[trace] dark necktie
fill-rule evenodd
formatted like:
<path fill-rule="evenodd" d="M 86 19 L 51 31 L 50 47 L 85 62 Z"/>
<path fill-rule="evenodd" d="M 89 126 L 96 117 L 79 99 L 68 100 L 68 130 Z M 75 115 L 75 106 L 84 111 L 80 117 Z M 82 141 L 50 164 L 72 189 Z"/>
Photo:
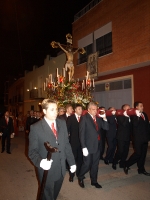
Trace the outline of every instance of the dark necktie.
<path fill-rule="evenodd" d="M 6 124 L 8 125 L 8 118 L 4 119 L 6 120 Z"/>
<path fill-rule="evenodd" d="M 96 117 L 94 117 L 93 119 L 97 132 L 98 130 L 98 125 L 96 121 Z M 98 133 L 98 140 L 100 140 L 100 135 Z"/>
<path fill-rule="evenodd" d="M 141 116 L 144 121 L 145 119 L 143 112 L 142 114 L 141 112 Z"/>
<path fill-rule="evenodd" d="M 56 130 L 54 126 L 54 123 L 52 123 L 51 126 L 51 128 L 53 132 L 56 139 L 57 141 L 57 135 L 58 135 Z"/>

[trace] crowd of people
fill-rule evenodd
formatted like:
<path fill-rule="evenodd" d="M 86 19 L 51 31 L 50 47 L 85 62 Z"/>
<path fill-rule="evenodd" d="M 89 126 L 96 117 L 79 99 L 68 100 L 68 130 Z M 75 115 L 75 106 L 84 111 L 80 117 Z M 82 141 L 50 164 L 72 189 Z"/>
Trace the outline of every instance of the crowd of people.
<path fill-rule="evenodd" d="M 107 116 L 107 112 L 104 107 L 98 107 L 96 103 L 90 102 L 86 111 L 78 104 L 74 107 L 68 103 L 65 108 L 61 107 L 57 109 L 57 103 L 50 100 L 44 100 L 42 104 L 44 115 L 44 119 L 32 126 L 29 135 L 29 157 L 33 163 L 39 170 L 39 180 L 41 181 L 42 176 L 41 170 L 49 170 L 48 185 L 46 183 L 46 186 L 43 199 L 56 199 L 62 184 L 64 175 L 65 174 L 64 169 L 69 170 L 69 181 L 73 183 L 75 175 L 78 177 L 78 183 L 81 188 L 85 187 L 84 182 L 85 176 L 88 171 L 90 173 L 91 185 L 97 188 L 103 188 L 98 182 L 98 171 L 99 159 L 103 160 L 106 165 L 110 165 L 115 171 L 117 168 L 117 163 L 124 171 L 128 175 L 128 171 L 133 164 L 137 162 L 138 173 L 150 176 L 150 173 L 147 173 L 144 166 L 148 147 L 149 133 L 149 121 L 147 115 L 143 111 L 144 107 L 142 102 L 134 102 L 135 113 L 129 117 L 127 110 L 131 107 L 127 104 L 123 105 L 121 114 L 117 115 L 116 109 L 113 107 L 108 108 L 108 111 L 112 114 Z M 52 146 L 57 146 L 59 151 L 53 154 L 50 162 L 46 158 L 46 150 L 43 145 L 44 139 L 50 142 Z M 130 141 L 132 141 L 134 152 L 127 161 L 129 151 Z M 107 149 L 105 153 L 105 144 L 107 141 Z M 42 129 L 44 133 L 42 138 Z M 57 168 L 55 162 L 59 165 Z M 55 175 L 59 173 L 59 177 Z M 54 122 L 54 127 L 51 126 Z"/>
<path fill-rule="evenodd" d="M 73 183 L 75 175 L 78 177 L 78 183 L 81 188 L 85 188 L 84 181 L 87 172 L 90 172 L 91 185 L 97 188 L 103 188 L 98 182 L 98 172 L 99 160 L 103 160 L 104 163 L 111 166 L 113 170 L 117 170 L 117 164 L 121 168 L 123 168 L 125 174 L 128 174 L 128 171 L 133 164 L 137 163 L 138 170 L 138 174 L 150 175 L 145 168 L 145 162 L 148 146 L 150 132 L 149 121 L 147 115 L 144 111 L 143 102 L 134 102 L 134 113 L 131 115 L 127 114 L 130 107 L 127 103 L 121 107 L 121 114 L 117 114 L 116 108 L 111 107 L 106 111 L 104 107 L 98 107 L 95 102 L 89 102 L 86 112 L 80 104 L 76 104 L 74 108 L 69 104 L 64 107 L 57 108 L 57 103 L 49 99 L 45 99 L 42 103 L 43 112 L 30 110 L 30 115 L 26 120 L 26 133 L 29 137 L 29 149 L 28 156 L 38 170 L 38 178 L 41 183 L 44 170 L 49 170 L 43 197 L 44 200 L 52 199 L 56 199 L 61 188 L 66 170 L 69 170 L 69 181 Z M 13 124 L 8 111 L 7 111 L 1 120 L 0 125 L 0 131 L 2 134 L 2 154 L 5 149 L 5 141 L 7 138 L 7 153 L 10 153 L 10 136 L 13 132 Z M 56 147 L 57 151 L 53 153 L 51 159 L 47 161 L 47 150 L 43 144 L 48 141 L 52 147 Z M 134 150 L 132 155 L 128 159 L 129 148 L 131 141 Z M 105 144 L 107 144 L 106 153 L 105 150 Z"/>

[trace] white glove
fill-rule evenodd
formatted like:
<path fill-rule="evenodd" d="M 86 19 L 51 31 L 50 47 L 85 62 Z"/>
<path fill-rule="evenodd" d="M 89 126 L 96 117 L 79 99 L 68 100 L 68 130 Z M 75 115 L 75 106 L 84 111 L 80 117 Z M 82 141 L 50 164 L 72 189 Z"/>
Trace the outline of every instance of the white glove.
<path fill-rule="evenodd" d="M 135 111 L 137 116 L 140 117 L 141 115 L 140 111 L 138 110 Z"/>
<path fill-rule="evenodd" d="M 70 172 L 73 173 L 76 171 L 76 165 L 72 165 L 71 167 L 70 165 Z"/>
<path fill-rule="evenodd" d="M 88 156 L 89 153 L 87 148 L 83 148 L 82 150 L 83 152 L 83 156 Z"/>
<path fill-rule="evenodd" d="M 42 159 L 40 163 L 40 167 L 44 169 L 45 170 L 49 170 L 51 167 L 53 161 L 52 158 L 49 162 L 47 159 Z"/>
<path fill-rule="evenodd" d="M 130 117 L 127 115 L 127 111 L 124 111 L 123 115 L 127 117 Z"/>
<path fill-rule="evenodd" d="M 98 115 L 102 118 L 106 118 L 106 114 L 105 113 L 101 115 L 100 114 Z"/>
<path fill-rule="evenodd" d="M 114 109 L 112 112 L 112 115 L 115 115 L 116 111 Z"/>

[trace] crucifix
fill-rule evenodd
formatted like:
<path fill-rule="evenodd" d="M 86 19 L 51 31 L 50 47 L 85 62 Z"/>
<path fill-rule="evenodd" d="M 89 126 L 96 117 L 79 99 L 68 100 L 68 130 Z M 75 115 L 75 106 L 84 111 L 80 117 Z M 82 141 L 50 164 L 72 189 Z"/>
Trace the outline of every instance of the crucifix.
<path fill-rule="evenodd" d="M 66 36 L 67 41 L 67 45 L 61 44 L 58 42 L 53 41 L 51 42 L 51 46 L 54 48 L 60 48 L 65 52 L 67 60 L 66 61 L 65 66 L 66 72 L 69 68 L 68 74 L 69 76 L 69 80 L 72 80 L 73 79 L 74 71 L 73 55 L 78 52 L 82 54 L 84 54 L 86 52 L 84 48 L 74 48 L 72 44 L 72 35 L 68 33 Z"/>

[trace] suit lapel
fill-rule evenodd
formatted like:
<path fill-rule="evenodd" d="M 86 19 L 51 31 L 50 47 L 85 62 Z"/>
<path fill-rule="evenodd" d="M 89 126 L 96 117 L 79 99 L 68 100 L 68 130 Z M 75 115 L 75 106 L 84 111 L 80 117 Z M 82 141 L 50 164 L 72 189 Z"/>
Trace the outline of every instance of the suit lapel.
<path fill-rule="evenodd" d="M 87 115 L 92 125 L 95 129 L 96 131 L 96 127 L 93 120 L 92 116 L 88 113 L 87 114 Z"/>
<path fill-rule="evenodd" d="M 78 119 L 76 117 L 74 113 L 73 115 L 74 121 L 76 123 L 80 123 L 76 120 Z"/>

